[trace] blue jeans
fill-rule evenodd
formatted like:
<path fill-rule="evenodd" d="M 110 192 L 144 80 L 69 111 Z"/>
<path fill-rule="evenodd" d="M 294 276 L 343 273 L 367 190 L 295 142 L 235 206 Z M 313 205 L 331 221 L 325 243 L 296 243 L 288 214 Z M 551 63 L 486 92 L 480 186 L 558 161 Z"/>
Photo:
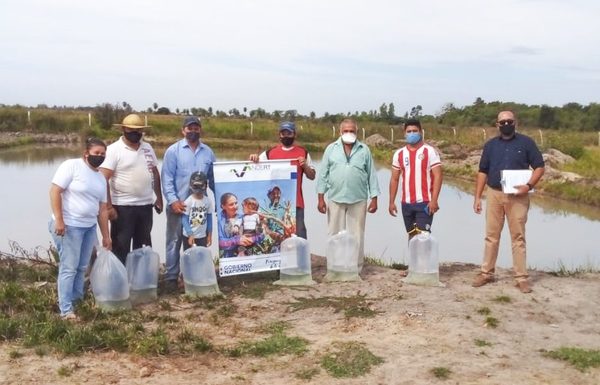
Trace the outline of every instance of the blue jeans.
<path fill-rule="evenodd" d="M 73 302 L 84 298 L 84 277 L 94 246 L 98 243 L 96 232 L 96 225 L 87 228 L 83 227 L 65 226 L 65 234 L 62 236 L 57 236 L 54 230 L 54 220 L 49 221 L 49 229 L 59 254 L 59 269 L 57 282 L 59 307 L 61 315 L 65 315 L 73 312 Z"/>
<path fill-rule="evenodd" d="M 178 279 L 180 268 L 180 252 L 183 237 L 181 215 L 174 213 L 169 206 L 166 210 L 167 221 L 166 228 L 166 248 L 165 252 L 166 266 L 166 270 L 164 278 L 167 281 L 174 281 Z"/>

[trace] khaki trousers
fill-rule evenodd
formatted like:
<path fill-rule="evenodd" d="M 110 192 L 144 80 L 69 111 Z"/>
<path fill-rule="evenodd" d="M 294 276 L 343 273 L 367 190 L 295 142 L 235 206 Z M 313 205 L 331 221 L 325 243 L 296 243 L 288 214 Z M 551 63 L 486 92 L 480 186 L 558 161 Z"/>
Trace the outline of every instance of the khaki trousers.
<path fill-rule="evenodd" d="M 351 204 L 339 203 L 328 201 L 327 211 L 328 227 L 328 236 L 334 235 L 345 229 L 357 238 L 359 246 L 358 265 L 359 273 L 362 269 L 364 261 L 364 235 L 367 207 L 367 200 Z"/>
<path fill-rule="evenodd" d="M 525 230 L 530 202 L 528 194 L 517 196 L 513 194 L 505 194 L 501 191 L 495 190 L 487 187 L 486 218 L 486 233 L 484 247 L 484 258 L 481 270 L 483 274 L 493 275 L 495 271 L 501 233 L 506 217 L 511 238 L 514 277 L 517 282 L 526 280 L 528 276 L 526 262 L 526 243 Z"/>

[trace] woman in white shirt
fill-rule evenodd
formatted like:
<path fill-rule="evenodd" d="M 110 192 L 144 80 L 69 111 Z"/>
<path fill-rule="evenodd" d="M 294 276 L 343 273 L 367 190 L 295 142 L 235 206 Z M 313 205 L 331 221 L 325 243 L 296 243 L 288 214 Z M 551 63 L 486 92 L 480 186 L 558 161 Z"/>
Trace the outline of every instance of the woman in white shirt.
<path fill-rule="evenodd" d="M 50 190 L 50 202 L 53 215 L 49 225 L 49 229 L 52 235 L 60 257 L 57 283 L 58 289 L 58 299 L 61 316 L 65 319 L 76 319 L 73 306 L 73 302 L 84 298 L 84 277 L 94 246 L 98 243 L 96 229 L 98 223 L 102 236 L 102 246 L 111 250 L 112 242 L 108 231 L 107 192 L 106 180 L 97 169 L 104 160 L 106 152 L 106 146 L 104 142 L 96 138 L 91 138 L 86 141 L 86 147 L 82 158 L 68 159 L 60 165 L 53 178 Z"/>

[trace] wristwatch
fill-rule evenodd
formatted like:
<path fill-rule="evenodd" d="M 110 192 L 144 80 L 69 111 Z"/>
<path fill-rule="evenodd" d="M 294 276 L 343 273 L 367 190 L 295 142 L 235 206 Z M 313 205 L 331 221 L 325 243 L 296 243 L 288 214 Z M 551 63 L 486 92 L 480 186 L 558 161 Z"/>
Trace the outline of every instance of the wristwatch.
<path fill-rule="evenodd" d="M 533 190 L 534 186 L 534 185 L 530 183 L 526 183 L 527 187 L 528 185 L 529 191 Z"/>

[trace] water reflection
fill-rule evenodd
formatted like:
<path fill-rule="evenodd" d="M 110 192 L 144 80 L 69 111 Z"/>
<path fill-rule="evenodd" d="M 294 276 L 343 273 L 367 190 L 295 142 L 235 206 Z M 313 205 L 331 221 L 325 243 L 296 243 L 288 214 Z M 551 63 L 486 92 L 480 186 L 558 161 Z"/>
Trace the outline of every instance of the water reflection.
<path fill-rule="evenodd" d="M 51 178 L 59 164 L 65 159 L 80 156 L 82 149 L 78 146 L 67 147 L 46 146 L 0 151 L 0 176 L 4 182 L 3 202 L 0 208 L 0 250 L 8 250 L 8 240 L 15 240 L 28 249 L 38 245 L 47 246 L 51 241 L 45 225 L 50 214 L 48 191 Z M 533 195 L 527 230 L 528 250 L 528 264 L 537 268 L 556 269 L 560 261 L 568 267 L 593 265 L 600 266 L 600 250 L 597 246 L 597 236 L 600 232 L 600 209 Z M 440 197 L 440 210 L 434 219 L 433 232 L 440 244 L 440 260 L 479 263 L 482 255 L 485 217 L 473 213 L 473 182 L 446 178 Z M 402 219 L 392 217 L 387 213 L 390 170 L 388 165 L 380 163 L 376 168 L 382 192 L 377 213 L 367 215 L 365 251 L 371 256 L 390 262 L 405 262 L 407 240 Z M 326 216 L 317 211 L 315 182 L 305 179 L 306 221 L 312 253 L 324 255 L 327 236 Z M 153 243 L 160 254 L 164 254 L 165 216 L 154 215 Z M 512 263 L 508 233 L 506 228 L 502 235 L 498 264 L 504 267 L 510 267 Z M 244 158 L 244 153 L 219 151 L 217 155 L 222 161 Z M 319 154 L 312 154 L 315 162 L 319 161 Z M 158 148 L 157 153 L 162 154 L 165 148 Z"/>

